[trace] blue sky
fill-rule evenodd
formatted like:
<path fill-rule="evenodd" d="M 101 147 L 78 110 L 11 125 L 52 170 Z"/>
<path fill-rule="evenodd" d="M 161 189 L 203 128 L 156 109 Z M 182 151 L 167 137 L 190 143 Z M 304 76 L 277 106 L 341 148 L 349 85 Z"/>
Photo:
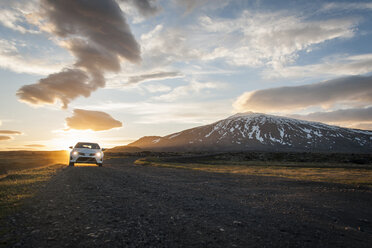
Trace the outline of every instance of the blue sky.
<path fill-rule="evenodd" d="M 81 9 L 86 8 L 99 18 L 88 21 L 77 12 L 70 14 L 68 10 L 70 1 L 15 1 L 5 0 L 0 3 L 0 136 L 0 149 L 62 149 L 81 139 L 97 141 L 107 147 L 126 144 L 146 135 L 163 135 L 216 121 L 238 112 L 261 112 L 288 116 L 355 128 L 372 129 L 372 3 L 368 1 L 229 1 L 141 0 L 146 4 L 140 6 L 133 0 L 91 1 L 92 6 L 85 6 L 83 1 L 76 1 Z M 79 88 L 74 80 L 66 77 L 78 77 L 82 82 Z M 96 80 L 95 75 L 103 75 L 105 80 Z M 118 32 L 124 38 L 115 40 Z M 89 53 L 94 48 L 94 57 Z M 75 123 L 86 123 L 85 127 Z M 103 27 L 103 31 L 94 28 Z"/>

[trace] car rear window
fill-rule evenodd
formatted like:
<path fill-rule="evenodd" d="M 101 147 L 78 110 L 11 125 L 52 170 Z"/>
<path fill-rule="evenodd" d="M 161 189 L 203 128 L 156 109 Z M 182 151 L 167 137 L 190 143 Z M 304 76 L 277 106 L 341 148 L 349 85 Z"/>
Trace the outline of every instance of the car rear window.
<path fill-rule="evenodd" d="M 99 145 L 95 143 L 77 143 L 75 146 L 75 148 L 80 148 L 95 149 L 100 149 Z"/>

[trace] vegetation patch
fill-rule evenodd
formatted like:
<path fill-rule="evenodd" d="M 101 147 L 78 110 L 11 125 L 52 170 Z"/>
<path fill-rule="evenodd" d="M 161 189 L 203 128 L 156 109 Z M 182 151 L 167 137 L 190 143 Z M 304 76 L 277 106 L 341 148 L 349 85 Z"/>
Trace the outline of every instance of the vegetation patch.
<path fill-rule="evenodd" d="M 9 171 L 5 174 L 1 175 L 0 180 L 0 219 L 2 218 L 17 208 L 25 198 L 33 196 L 36 191 L 60 169 L 64 166 L 59 164 L 49 166 L 37 168 L 22 170 L 17 170 Z"/>
<path fill-rule="evenodd" d="M 221 173 L 233 173 L 245 175 L 272 176 L 289 178 L 299 180 L 338 183 L 372 187 L 372 174 L 371 165 L 349 164 L 314 163 L 309 162 L 305 163 L 265 161 L 248 161 L 242 162 L 220 161 L 214 161 L 199 163 L 185 163 L 165 161 L 158 158 L 142 158 L 135 161 L 135 165 L 143 165 L 174 168 L 198 170 L 203 171 Z"/>
<path fill-rule="evenodd" d="M 6 175 L 9 171 L 35 168 L 43 166 L 48 166 L 54 164 L 60 164 L 58 163 L 68 164 L 69 156 L 67 151 L 0 151 L 0 176 L 5 174 Z"/>

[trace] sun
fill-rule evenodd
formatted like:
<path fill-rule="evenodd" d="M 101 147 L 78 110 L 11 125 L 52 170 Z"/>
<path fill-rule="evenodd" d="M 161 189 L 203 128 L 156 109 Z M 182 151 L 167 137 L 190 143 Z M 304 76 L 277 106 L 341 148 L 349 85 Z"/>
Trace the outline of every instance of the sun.
<path fill-rule="evenodd" d="M 49 149 L 56 150 L 68 150 L 70 146 L 74 146 L 77 142 L 90 142 L 99 143 L 100 140 L 96 132 L 89 130 L 69 130 L 67 131 L 56 131 L 59 137 L 52 139 L 47 146 L 51 148 Z"/>

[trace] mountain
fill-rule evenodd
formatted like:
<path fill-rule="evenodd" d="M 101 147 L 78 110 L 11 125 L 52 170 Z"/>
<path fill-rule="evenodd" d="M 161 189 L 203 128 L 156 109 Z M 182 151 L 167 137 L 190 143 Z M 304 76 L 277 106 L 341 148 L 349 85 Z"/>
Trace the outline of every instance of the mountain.
<path fill-rule="evenodd" d="M 294 151 L 329 152 L 368 153 L 372 153 L 372 131 L 344 128 L 316 122 L 312 122 L 284 117 L 251 112 L 237 114 L 223 120 L 207 125 L 185 130 L 162 137 L 158 136 L 150 136 L 144 137 L 128 145 L 139 147 L 146 150 L 165 151 Z"/>

